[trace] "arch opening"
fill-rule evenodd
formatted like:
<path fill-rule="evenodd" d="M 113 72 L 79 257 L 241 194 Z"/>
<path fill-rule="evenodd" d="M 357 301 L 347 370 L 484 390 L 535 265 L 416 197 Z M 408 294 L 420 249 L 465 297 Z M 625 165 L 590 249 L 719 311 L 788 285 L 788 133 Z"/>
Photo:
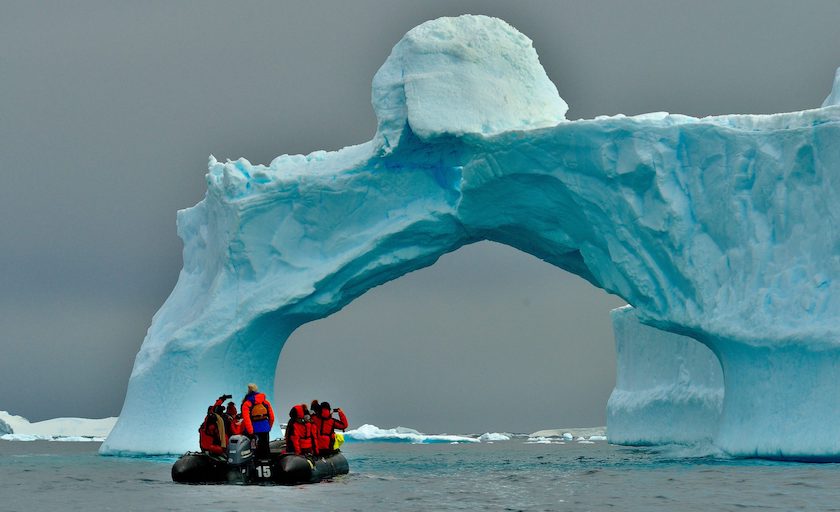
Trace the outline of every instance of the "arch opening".
<path fill-rule="evenodd" d="M 406 275 L 361 295 L 343 310 L 298 328 L 285 343 L 277 368 L 275 397 L 282 407 L 316 398 L 344 404 L 354 424 L 371 423 L 386 427 L 405 426 L 429 432 L 479 433 L 492 429 L 498 431 L 531 432 L 545 428 L 604 425 L 606 402 L 615 380 L 615 357 L 608 311 L 625 303 L 579 278 L 512 247 L 484 241 L 466 246 L 442 257 L 435 265 Z"/>

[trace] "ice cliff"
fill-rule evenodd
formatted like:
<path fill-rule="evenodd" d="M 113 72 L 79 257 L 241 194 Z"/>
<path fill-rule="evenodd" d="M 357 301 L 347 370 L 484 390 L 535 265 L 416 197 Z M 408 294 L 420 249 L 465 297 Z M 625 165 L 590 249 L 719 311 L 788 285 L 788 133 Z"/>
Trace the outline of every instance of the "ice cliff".
<path fill-rule="evenodd" d="M 566 105 L 544 73 L 530 41 L 503 21 L 475 15 L 433 20 L 413 29 L 398 43 L 374 79 L 372 99 L 379 129 L 371 142 L 337 151 L 278 157 L 268 166 L 210 160 L 205 200 L 177 215 L 178 232 L 184 242 L 184 265 L 175 289 L 155 317 L 137 356 L 120 418 L 101 452 L 180 453 L 197 445 L 196 429 L 208 404 L 221 392 L 243 393 L 247 382 L 257 381 L 270 396 L 279 350 L 296 327 L 335 312 L 371 288 L 433 263 L 443 254 L 484 239 L 505 243 L 582 277 L 633 304 L 638 322 L 701 341 L 720 359 L 725 382 L 725 395 L 713 442 L 733 455 L 803 458 L 840 458 L 836 419 L 840 398 L 836 385 L 840 370 L 840 295 L 834 282 L 840 274 L 840 106 L 777 115 L 734 115 L 700 118 L 664 113 L 565 121 Z"/>
<path fill-rule="evenodd" d="M 615 336 L 617 363 L 616 385 L 607 404 L 607 432 L 610 443 L 631 445 L 686 444 L 708 444 L 713 442 L 719 424 L 724 394 L 723 376 L 719 361 L 709 348 L 693 339 L 647 326 L 639 322 L 632 307 L 628 306 L 611 311 Z"/>

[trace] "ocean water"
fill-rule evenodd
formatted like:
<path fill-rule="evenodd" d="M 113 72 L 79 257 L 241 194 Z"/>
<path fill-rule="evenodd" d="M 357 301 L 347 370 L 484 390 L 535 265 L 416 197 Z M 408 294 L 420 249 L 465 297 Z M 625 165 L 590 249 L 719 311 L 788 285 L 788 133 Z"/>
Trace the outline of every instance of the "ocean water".
<path fill-rule="evenodd" d="M 523 438 L 503 442 L 472 444 L 347 443 L 343 450 L 351 464 L 351 473 L 328 482 L 291 487 L 267 486 L 185 485 L 172 483 L 169 471 L 174 458 L 111 458 L 97 455 L 98 443 L 0 441 L 0 511 L 178 510 L 225 511 L 239 510 L 376 511 L 427 511 L 452 510 L 514 511 L 597 510 L 645 511 L 740 510 L 840 510 L 840 464 L 814 464 L 732 459 L 698 455 L 679 448 L 633 448 L 614 446 L 605 443 L 527 444 Z"/>

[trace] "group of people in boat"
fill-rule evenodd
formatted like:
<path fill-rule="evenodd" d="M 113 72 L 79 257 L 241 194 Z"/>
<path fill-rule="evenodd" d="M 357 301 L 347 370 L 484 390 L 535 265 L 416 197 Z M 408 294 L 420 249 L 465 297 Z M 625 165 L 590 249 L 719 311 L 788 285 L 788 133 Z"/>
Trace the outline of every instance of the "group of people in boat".
<path fill-rule="evenodd" d="M 226 452 L 229 440 L 232 435 L 246 435 L 253 440 L 256 458 L 268 458 L 270 454 L 269 443 L 269 434 L 275 420 L 273 408 L 264 394 L 259 392 L 256 384 L 249 384 L 247 392 L 238 411 L 233 401 L 229 401 L 225 408 L 224 401 L 232 399 L 232 395 L 222 395 L 208 409 L 207 414 L 199 429 L 199 442 L 201 450 L 211 455 L 223 456 Z M 313 400 L 309 406 L 303 403 L 295 405 L 289 412 L 289 420 L 285 430 L 285 446 L 284 453 L 316 457 L 326 457 L 337 452 L 336 431 L 348 428 L 347 417 L 341 408 L 332 409 L 329 403 Z"/>

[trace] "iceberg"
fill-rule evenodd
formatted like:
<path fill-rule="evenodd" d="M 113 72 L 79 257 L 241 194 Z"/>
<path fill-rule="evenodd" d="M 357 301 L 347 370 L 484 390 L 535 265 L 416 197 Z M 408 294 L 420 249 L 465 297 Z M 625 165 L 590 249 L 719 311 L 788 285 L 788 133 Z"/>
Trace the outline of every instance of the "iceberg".
<path fill-rule="evenodd" d="M 98 419 L 76 418 L 57 418 L 36 422 L 31 422 L 27 419 L 4 411 L 0 411 L 0 440 L 32 441 L 36 440 L 59 441 L 104 441 L 117 421 L 115 417 Z"/>
<path fill-rule="evenodd" d="M 546 76 L 529 39 L 501 20 L 478 15 L 431 20 L 405 34 L 374 78 L 372 102 L 379 125 L 372 141 L 333 152 L 278 156 L 268 165 L 210 159 L 205 199 L 177 215 L 178 234 L 184 242 L 183 267 L 174 290 L 154 317 L 135 362 L 121 416 L 101 449 L 102 453 L 181 453 L 195 446 L 195 429 L 207 405 L 221 392 L 244 390 L 247 382 L 256 382 L 270 395 L 276 364 L 286 338 L 300 325 L 328 316 L 372 288 L 433 263 L 443 254 L 485 239 L 506 244 L 540 258 L 628 301 L 639 323 L 697 340 L 709 348 L 721 363 L 725 392 L 713 443 L 732 456 L 840 459 L 840 437 L 835 426 L 840 397 L 835 388 L 840 366 L 840 295 L 834 282 L 840 274 L 840 107 L 829 100 L 824 108 L 772 115 L 729 115 L 700 118 L 662 112 L 630 117 L 622 115 L 575 121 L 565 120 L 566 104 Z M 179 404 L 163 411 L 159 403 Z"/>
<path fill-rule="evenodd" d="M 478 437 L 480 442 L 493 442 L 508 441 L 512 438 L 510 434 L 507 434 L 492 432 L 487 432 Z"/>

